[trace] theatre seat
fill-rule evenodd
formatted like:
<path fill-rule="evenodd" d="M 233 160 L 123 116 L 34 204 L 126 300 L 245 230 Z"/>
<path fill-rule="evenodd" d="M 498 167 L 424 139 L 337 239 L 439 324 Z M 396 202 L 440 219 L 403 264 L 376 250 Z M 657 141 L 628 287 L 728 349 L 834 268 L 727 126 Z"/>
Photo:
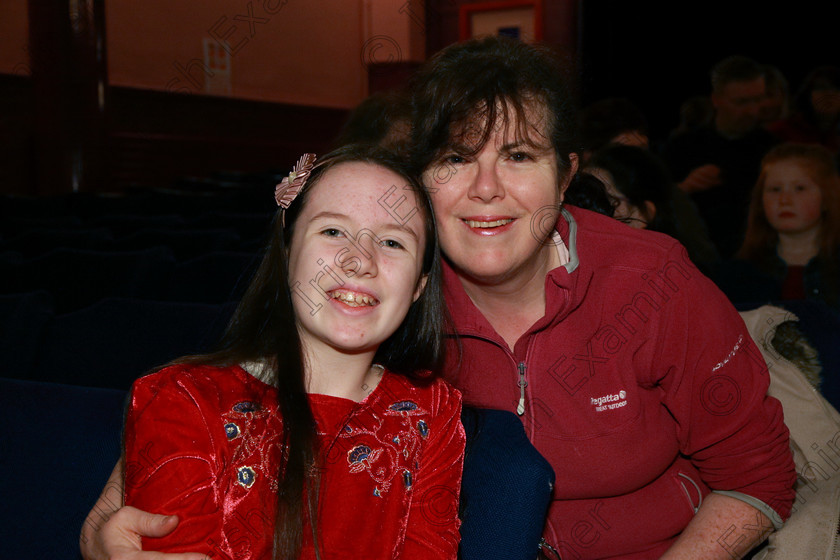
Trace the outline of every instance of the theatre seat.
<path fill-rule="evenodd" d="M 25 257 L 34 257 L 45 254 L 54 249 L 58 248 L 92 250 L 110 250 L 114 240 L 110 230 L 102 227 L 96 228 L 81 227 L 59 228 L 52 227 L 48 228 L 40 227 L 28 229 L 10 237 L 2 245 L 5 250 L 17 251 Z"/>
<path fill-rule="evenodd" d="M 30 292 L 0 295 L 0 356 L 0 376 L 19 377 L 28 377 L 36 362 L 39 346 L 45 332 L 54 315 L 53 300 L 49 293 L 45 291 Z"/>
<path fill-rule="evenodd" d="M 166 284 L 170 272 L 175 263 L 175 259 L 170 250 L 162 246 L 136 251 L 93 251 L 70 249 L 57 249 L 37 258 L 25 259 L 18 264 L 3 267 L 4 274 L 0 277 L 0 293 L 12 293 L 46 289 L 53 296 L 57 314 L 80 309 L 105 297 L 156 298 Z"/>
<path fill-rule="evenodd" d="M 243 252 L 220 251 L 206 254 L 175 264 L 166 287 L 163 292 L 161 299 L 172 301 L 212 303 L 221 303 L 240 300 L 259 262 L 259 255 Z"/>
<path fill-rule="evenodd" d="M 154 228 L 137 231 L 123 238 L 117 239 L 114 243 L 114 250 L 140 250 L 160 246 L 168 248 L 179 262 L 213 251 L 234 250 L 239 244 L 242 238 L 231 228 L 208 229 L 202 230 L 192 229 L 188 230 L 176 229 L 158 229 Z"/>
<path fill-rule="evenodd" d="M 0 513 L 0 557 L 11 560 L 36 559 L 79 560 L 79 531 L 87 514 L 93 506 L 119 456 L 123 407 L 126 396 L 125 391 L 0 378 L 0 471 L 0 493 L 3 503 Z"/>
<path fill-rule="evenodd" d="M 119 298 L 106 298 L 88 307 L 69 313 L 57 315 L 44 332 L 31 375 L 31 379 L 79 385 L 127 389 L 137 377 L 154 368 L 184 355 L 210 351 L 221 335 L 234 309 L 234 304 L 220 305 L 142 300 Z"/>

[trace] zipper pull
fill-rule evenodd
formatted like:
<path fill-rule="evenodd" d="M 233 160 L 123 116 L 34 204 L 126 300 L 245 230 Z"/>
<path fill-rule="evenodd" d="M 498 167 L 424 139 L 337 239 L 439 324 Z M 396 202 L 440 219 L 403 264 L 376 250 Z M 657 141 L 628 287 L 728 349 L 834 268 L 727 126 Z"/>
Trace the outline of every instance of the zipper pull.
<path fill-rule="evenodd" d="M 524 362 L 520 362 L 518 365 L 519 374 L 520 378 L 517 384 L 520 389 L 520 397 L 519 402 L 517 408 L 517 414 L 521 416 L 525 411 L 525 387 L 527 387 L 527 382 L 525 381 L 525 377 L 526 367 Z"/>

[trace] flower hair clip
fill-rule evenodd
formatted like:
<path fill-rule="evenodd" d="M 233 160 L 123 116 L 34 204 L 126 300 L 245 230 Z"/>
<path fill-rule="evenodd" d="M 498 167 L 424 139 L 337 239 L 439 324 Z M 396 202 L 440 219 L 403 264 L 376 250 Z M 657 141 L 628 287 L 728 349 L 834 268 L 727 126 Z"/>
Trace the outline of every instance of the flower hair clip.
<path fill-rule="evenodd" d="M 275 189 L 275 199 L 278 205 L 287 210 L 291 204 L 303 187 L 313 168 L 316 157 L 315 154 L 305 153 L 298 161 L 291 173 L 278 184 Z"/>

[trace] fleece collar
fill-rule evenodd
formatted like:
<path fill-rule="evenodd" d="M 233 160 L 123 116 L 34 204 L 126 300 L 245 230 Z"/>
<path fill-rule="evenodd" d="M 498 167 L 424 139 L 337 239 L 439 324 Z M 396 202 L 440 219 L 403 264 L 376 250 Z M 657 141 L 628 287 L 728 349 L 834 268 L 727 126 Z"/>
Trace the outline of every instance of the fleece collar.
<path fill-rule="evenodd" d="M 561 211 L 555 230 L 551 238 L 557 247 L 560 255 L 562 264 L 548 273 L 545 280 L 546 300 L 546 314 L 533 325 L 526 334 L 539 331 L 554 325 L 567 316 L 581 301 L 574 296 L 585 293 L 588 276 L 580 272 L 580 261 L 578 251 L 578 222 L 575 216 L 579 214 L 578 208 L 564 207 Z M 455 329 L 456 334 L 464 336 L 478 336 L 495 341 L 504 347 L 506 344 L 466 294 L 458 276 L 448 261 L 444 259 L 443 265 L 445 297 Z"/>

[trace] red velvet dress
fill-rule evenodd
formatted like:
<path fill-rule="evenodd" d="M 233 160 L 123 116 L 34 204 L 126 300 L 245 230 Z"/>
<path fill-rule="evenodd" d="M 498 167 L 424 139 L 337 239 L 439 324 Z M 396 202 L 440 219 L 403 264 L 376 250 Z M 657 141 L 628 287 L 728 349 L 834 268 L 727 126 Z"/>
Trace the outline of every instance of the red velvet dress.
<path fill-rule="evenodd" d="M 135 381 L 125 426 L 126 476 L 126 504 L 157 513 L 176 514 L 182 519 L 176 531 L 164 538 L 143 538 L 143 549 L 173 552 L 203 552 L 216 559 L 271 559 L 278 461 L 282 448 L 278 441 L 282 422 L 277 410 L 276 389 L 256 379 L 240 367 L 180 366 L 170 367 Z M 377 387 L 361 402 L 322 395 L 310 395 L 309 401 L 316 419 L 323 466 L 318 514 L 318 534 L 321 558 L 412 559 L 455 559 L 459 537 L 458 503 L 465 439 L 460 420 L 461 394 L 440 380 L 421 388 L 402 376 L 386 372 Z M 302 558 L 315 558 L 311 527 L 305 526 Z"/>

